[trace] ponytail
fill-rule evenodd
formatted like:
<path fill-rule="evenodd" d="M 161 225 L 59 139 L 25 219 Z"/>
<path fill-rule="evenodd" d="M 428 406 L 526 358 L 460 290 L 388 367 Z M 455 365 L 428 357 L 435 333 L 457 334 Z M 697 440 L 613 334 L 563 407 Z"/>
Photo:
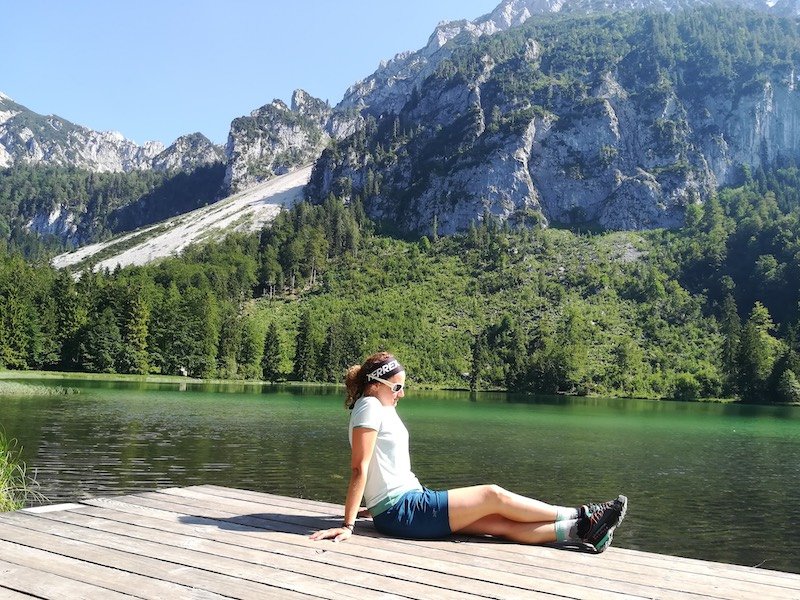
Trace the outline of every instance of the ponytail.
<path fill-rule="evenodd" d="M 364 393 L 365 389 L 370 382 L 367 379 L 367 374 L 371 373 L 378 367 L 390 361 L 395 360 L 392 354 L 385 352 L 378 352 L 368 357 L 362 365 L 354 365 L 348 368 L 345 378 L 346 393 L 345 406 L 348 409 L 352 409 L 355 403 Z M 403 369 L 401 368 L 398 362 L 398 368 Z"/>
<path fill-rule="evenodd" d="M 362 394 L 366 383 L 365 379 L 364 371 L 361 365 L 354 365 L 348 368 L 345 378 L 346 393 L 345 406 L 348 409 L 352 409 L 356 401 Z"/>

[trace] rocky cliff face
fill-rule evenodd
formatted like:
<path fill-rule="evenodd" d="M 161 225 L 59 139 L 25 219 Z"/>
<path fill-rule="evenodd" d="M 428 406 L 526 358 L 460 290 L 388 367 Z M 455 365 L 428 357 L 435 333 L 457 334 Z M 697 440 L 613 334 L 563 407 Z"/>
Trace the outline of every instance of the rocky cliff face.
<path fill-rule="evenodd" d="M 180 137 L 165 150 L 154 157 L 151 162 L 151 169 L 162 172 L 189 172 L 200 166 L 207 166 L 225 162 L 226 158 L 223 148 L 214 144 L 206 137 L 200 133 L 195 133 Z"/>
<path fill-rule="evenodd" d="M 492 12 L 472 21 L 464 20 L 440 23 L 430 37 L 426 46 L 419 50 L 400 53 L 390 60 L 381 62 L 379 67 L 373 74 L 351 86 L 336 109 L 347 109 L 356 108 L 377 116 L 384 113 L 398 113 L 410 98 L 413 90 L 435 71 L 438 65 L 449 57 L 456 48 L 471 44 L 481 36 L 495 34 L 523 24 L 532 17 L 559 13 L 580 15 L 621 12 L 639 10 L 672 11 L 716 4 L 716 0 L 503 0 Z M 726 0 L 730 4 L 753 10 L 772 11 L 771 3 L 764 0 Z M 779 0 L 774 11 L 789 14 L 794 7 L 795 15 L 800 14 L 796 8 L 798 0 Z"/>
<path fill-rule="evenodd" d="M 48 213 L 42 212 L 37 212 L 26 224 L 27 229 L 40 235 L 52 235 L 57 237 L 65 243 L 72 246 L 76 246 L 83 241 L 78 232 L 80 218 L 66 207 L 62 205 Z"/>
<path fill-rule="evenodd" d="M 371 217 L 392 220 L 411 231 L 428 233 L 435 219 L 442 233 L 461 231 L 488 212 L 507 220 L 629 229 L 678 226 L 688 204 L 704 200 L 718 186 L 734 183 L 745 165 L 769 167 L 782 157 L 795 157 L 800 149 L 800 95 L 796 90 L 796 68 L 777 51 L 769 58 L 733 48 L 730 39 L 752 44 L 758 35 L 776 36 L 773 43 L 787 49 L 800 46 L 797 24 L 748 12 L 710 8 L 656 19 L 636 12 L 600 22 L 593 18 L 560 16 L 517 27 L 457 47 L 406 95 L 399 92 L 386 101 L 377 86 L 358 101 L 370 113 L 377 106 L 391 107 L 366 121 L 359 132 L 323 153 L 308 188 L 308 197 L 321 199 L 332 193 L 347 197 L 361 196 Z M 556 4 L 517 1 L 500 5 L 511 9 L 502 23 L 520 21 L 536 5 Z M 607 44 L 601 51 L 586 45 L 585 39 Z M 726 48 L 713 51 L 713 43 Z"/>
<path fill-rule="evenodd" d="M 224 186 L 232 193 L 241 190 L 277 175 L 283 174 L 315 161 L 333 134 L 346 135 L 350 130 L 346 124 L 343 128 L 341 114 L 334 118 L 332 108 L 325 102 L 315 98 L 301 90 L 295 90 L 289 107 L 279 99 L 252 112 L 250 116 L 237 118 L 232 123 L 226 148 L 227 166 Z"/>
<path fill-rule="evenodd" d="M 163 170 L 190 170 L 198 166 L 221 161 L 224 157 L 222 150 L 200 134 L 181 137 L 167 149 L 161 142 L 148 142 L 140 146 L 116 132 L 99 132 L 80 126 L 54 115 L 40 115 L 13 101 L 7 96 L 0 94 L 0 168 L 11 166 L 16 163 L 39 164 L 62 166 L 72 166 L 96 172 L 125 172 L 150 169 Z"/>

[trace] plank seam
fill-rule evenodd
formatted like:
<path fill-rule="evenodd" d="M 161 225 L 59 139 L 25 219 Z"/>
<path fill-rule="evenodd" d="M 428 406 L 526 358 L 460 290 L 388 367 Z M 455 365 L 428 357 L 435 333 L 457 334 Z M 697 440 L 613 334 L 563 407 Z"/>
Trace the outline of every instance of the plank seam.
<path fill-rule="evenodd" d="M 164 490 L 137 495 L 143 499 L 148 499 L 155 495 L 165 503 L 179 506 L 185 508 L 199 508 L 191 505 L 190 501 L 194 499 L 201 503 L 202 499 L 189 497 L 175 492 L 183 488 L 169 488 Z M 725 576 L 728 581 L 751 585 L 766 586 L 784 590 L 795 591 L 796 587 L 788 587 L 773 581 L 769 583 L 757 582 L 730 576 Z M 697 578 L 712 577 L 711 574 L 688 572 L 678 569 L 660 567 L 667 575 L 671 573 L 680 574 L 685 573 Z M 518 558 L 522 555 L 498 549 L 509 556 L 502 561 L 525 567 L 529 565 Z M 258 517 L 263 520 L 281 523 L 288 523 L 305 526 L 296 519 L 288 516 L 280 519 L 273 519 L 266 517 Z M 415 540 L 396 540 L 397 543 L 409 547 L 408 552 L 413 554 L 413 547 L 418 547 L 426 545 Z M 686 590 L 661 585 L 653 589 L 680 593 Z M 465 556 L 472 556 L 471 554 L 457 548 L 458 542 L 455 542 L 455 546 L 448 551 Z M 617 564 L 617 570 L 631 574 L 635 572 L 623 569 Z M 707 595 L 700 592 L 694 592 L 707 597 L 718 598 L 722 596 Z M 620 581 L 604 575 L 602 578 L 609 581 Z M 545 566 L 548 569 L 563 572 L 569 572 Z M 181 498 L 182 503 L 167 498 Z M 247 504 L 249 501 L 231 498 Z M 237 513 L 229 513 L 235 517 Z M 259 504 L 263 507 L 269 505 Z"/>
<path fill-rule="evenodd" d="M 502 587 L 525 592 L 535 592 L 561 598 L 571 598 L 573 597 L 508 582 L 500 583 L 485 577 L 448 573 L 441 570 L 414 565 L 403 564 L 403 568 L 424 573 L 433 573 Z M 287 550 L 283 550 L 279 547 L 268 550 L 226 540 L 222 540 L 212 537 L 205 537 L 191 533 L 187 533 L 183 536 L 207 541 L 211 541 L 231 547 L 270 553 L 289 558 L 336 567 L 342 566 L 332 562 L 311 557 L 299 557 Z M 376 568 L 369 569 L 364 567 L 356 570 L 367 574 L 387 576 L 393 579 L 415 583 L 422 583 L 415 580 L 397 576 L 387 575 Z M 307 550 L 308 546 L 286 540 L 282 540 L 278 543 L 283 546 Z M 129 521 L 114 518 L 113 514 L 104 516 L 92 516 L 99 519 L 104 519 L 118 523 L 133 526 Z M 209 517 L 195 517 L 213 524 L 227 523 L 229 522 Z M 254 532 L 267 530 L 242 523 L 237 523 L 240 527 Z M 135 526 L 154 531 L 165 531 L 154 526 L 138 522 Z M 322 555 L 336 550 L 321 547 L 317 554 Z M 421 584 L 441 589 L 454 590 L 443 585 L 428 584 Z M 601 588 L 597 590 L 615 594 L 621 594 L 617 591 Z M 362 556 L 362 560 L 380 563 L 380 559 L 370 559 Z M 340 553 L 341 557 L 352 558 L 349 553 Z M 472 594 L 490 597 L 475 591 L 471 591 Z M 488 567 L 480 567 L 481 571 L 487 571 Z M 224 530 L 220 525 L 216 525 L 219 529 Z M 290 535 L 294 532 L 284 532 Z M 552 583 L 561 583 L 556 580 Z M 183 513 L 172 513 L 179 515 Z M 577 586 L 581 584 L 571 584 Z"/>
<path fill-rule="evenodd" d="M 276 572 L 299 575 L 331 583 L 329 579 L 294 569 L 286 568 L 280 569 L 248 560 L 229 558 L 229 560 L 272 570 Z M 302 593 L 306 592 L 283 586 L 246 577 L 235 577 L 240 580 L 267 586 L 277 590 L 297 591 Z M 159 558 L 162 562 L 180 566 L 186 566 L 212 574 L 226 574 L 222 571 L 195 565 L 189 565 L 164 558 Z M 360 590 L 379 592 L 383 590 L 352 582 L 332 582 L 354 588 L 353 592 Z M 182 548 L 184 550 L 201 554 L 212 557 L 217 557 L 214 553 L 202 550 Z M 114 534 L 121 537 L 139 541 L 148 541 L 138 537 L 122 534 Z M 154 542 L 166 549 L 179 548 L 178 546 L 161 542 Z M 47 514 L 43 515 L 33 515 L 36 519 L 47 520 L 56 520 Z M 443 586 L 427 584 L 427 586 L 441 590 L 453 591 Z M 69 535 L 62 533 L 49 534 L 66 539 L 72 539 Z M 84 542 L 100 548 L 107 548 L 107 546 L 93 542 Z M 385 573 L 383 576 L 399 581 L 406 581 Z M 478 597 L 491 598 L 491 596 L 480 595 L 474 594 Z M 398 597 L 413 598 L 408 596 L 397 594 Z M 22 526 L 26 529 L 37 531 L 33 528 Z M 122 551 L 135 556 L 134 552 Z M 75 524 L 74 527 L 82 527 Z M 86 561 L 96 564 L 92 561 Z M 426 584 L 417 584 L 422 586 Z"/>

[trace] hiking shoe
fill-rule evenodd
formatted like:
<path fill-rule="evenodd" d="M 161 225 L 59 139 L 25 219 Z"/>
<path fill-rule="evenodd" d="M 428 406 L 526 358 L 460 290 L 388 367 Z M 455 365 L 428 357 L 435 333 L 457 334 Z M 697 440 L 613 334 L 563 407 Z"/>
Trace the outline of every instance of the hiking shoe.
<path fill-rule="evenodd" d="M 581 522 L 578 533 L 582 541 L 594 547 L 595 551 L 599 553 L 607 549 L 611 543 L 614 531 L 624 518 L 627 510 L 627 497 L 620 495 L 617 499 L 603 503 L 591 503 L 580 507 L 580 518 Z"/>
<path fill-rule="evenodd" d="M 597 554 L 604 552 L 611 544 L 613 539 L 613 534 L 616 527 L 611 527 L 607 534 L 605 535 L 594 544 L 590 544 L 594 550 Z"/>
<path fill-rule="evenodd" d="M 621 495 L 616 499 L 601 503 L 590 503 L 583 505 L 578 509 L 579 513 L 578 519 L 589 518 L 593 524 L 597 522 L 601 513 L 606 510 L 612 509 L 619 503 L 621 503 L 622 508 L 617 526 L 622 522 L 626 514 L 628 501 L 626 496 Z"/>

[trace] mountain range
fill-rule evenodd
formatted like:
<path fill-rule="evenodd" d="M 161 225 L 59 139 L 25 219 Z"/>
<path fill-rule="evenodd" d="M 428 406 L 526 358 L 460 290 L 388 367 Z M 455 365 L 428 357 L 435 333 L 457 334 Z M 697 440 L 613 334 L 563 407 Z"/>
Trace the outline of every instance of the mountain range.
<path fill-rule="evenodd" d="M 795 65 L 799 59 L 798 0 L 732 0 L 722 3 L 705 0 L 506 0 L 480 19 L 439 23 L 424 48 L 399 54 L 350 87 L 335 107 L 297 89 L 289 106 L 278 99 L 232 121 L 226 148 L 217 147 L 199 133 L 181 137 L 168 147 L 152 142 L 139 146 L 112 132 L 95 132 L 52 115 L 41 116 L 0 94 L 0 167 L 27 164 L 73 167 L 98 172 L 186 174 L 213 165 L 224 166 L 224 175 L 199 205 L 241 192 L 270 179 L 315 164 L 305 194 L 310 202 L 322 202 L 330 193 L 350 201 L 360 199 L 371 218 L 398 223 L 401 231 L 413 235 L 462 231 L 489 213 L 514 223 L 628 229 L 680 226 L 687 204 L 704 202 L 719 187 L 737 182 L 748 170 L 765 169 L 794 158 L 800 145 L 800 110 Z M 15 213 L 29 227 L 46 220 L 55 208 L 52 202 L 39 205 L 36 214 Z M 71 211 L 67 198 L 62 210 L 78 222 L 83 214 Z"/>

